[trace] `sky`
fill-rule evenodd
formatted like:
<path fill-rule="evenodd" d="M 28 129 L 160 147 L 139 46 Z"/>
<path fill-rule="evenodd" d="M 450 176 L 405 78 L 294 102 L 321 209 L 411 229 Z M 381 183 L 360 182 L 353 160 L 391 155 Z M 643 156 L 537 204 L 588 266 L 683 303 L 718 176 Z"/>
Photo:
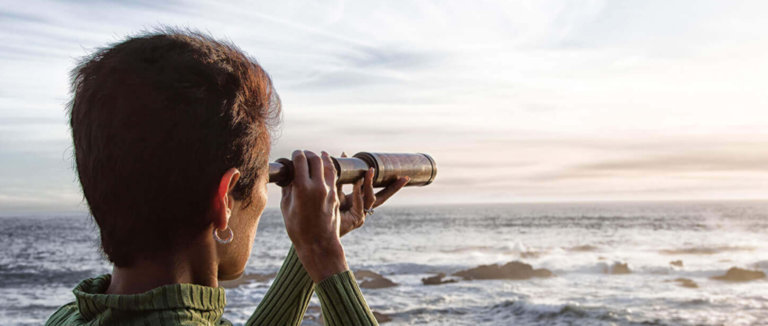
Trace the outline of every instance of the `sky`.
<path fill-rule="evenodd" d="M 429 153 L 440 169 L 432 186 L 405 188 L 390 205 L 451 204 L 459 203 L 663 200 L 764 199 L 768 196 L 768 38 L 767 1 L 425 1 L 41 1 L 5 1 L 0 8 L 0 211 L 77 211 L 86 209 L 73 168 L 72 149 L 65 108 L 70 98 L 69 73 L 79 59 L 97 49 L 162 25 L 195 29 L 234 43 L 265 67 L 283 101 L 283 122 L 273 146 L 272 159 L 289 156 L 294 149 L 355 153 L 360 151 Z M 269 206 L 279 205 L 279 188 L 271 188 Z"/>

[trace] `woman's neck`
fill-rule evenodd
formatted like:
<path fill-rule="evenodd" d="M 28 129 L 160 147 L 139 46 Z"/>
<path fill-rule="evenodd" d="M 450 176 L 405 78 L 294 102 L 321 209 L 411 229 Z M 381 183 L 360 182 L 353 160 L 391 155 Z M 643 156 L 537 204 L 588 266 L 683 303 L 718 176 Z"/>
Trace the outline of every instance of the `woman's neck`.
<path fill-rule="evenodd" d="M 186 250 L 182 252 L 172 253 L 166 256 L 151 259 L 137 260 L 129 267 L 114 267 L 110 284 L 105 294 L 136 294 L 146 292 L 152 289 L 165 285 L 185 283 L 189 283 L 213 287 L 218 287 L 218 265 L 215 254 L 209 250 Z"/>

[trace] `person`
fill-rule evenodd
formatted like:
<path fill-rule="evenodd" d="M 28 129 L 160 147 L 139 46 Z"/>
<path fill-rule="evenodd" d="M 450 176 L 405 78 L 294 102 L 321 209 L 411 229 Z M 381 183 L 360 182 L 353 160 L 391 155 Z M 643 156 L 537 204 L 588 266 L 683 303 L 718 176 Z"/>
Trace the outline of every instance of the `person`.
<path fill-rule="evenodd" d="M 83 193 L 100 233 L 102 251 L 113 265 L 112 273 L 84 280 L 73 291 L 76 300 L 61 307 L 50 316 L 46 325 L 231 325 L 223 316 L 226 295 L 217 281 L 234 279 L 243 274 L 267 198 L 266 188 L 271 135 L 279 122 L 282 106 L 267 72 L 233 45 L 196 32 L 167 29 L 139 35 L 98 51 L 83 60 L 73 72 L 69 112 L 76 167 Z M 391 197 L 409 181 L 406 176 L 375 194 L 372 186 L 373 170 L 354 184 L 351 194 L 344 194 L 336 184 L 335 168 L 327 152 L 293 151 L 294 180 L 282 189 L 281 209 L 291 247 L 269 290 L 246 324 L 251 325 L 299 325 L 314 291 L 319 297 L 325 325 L 377 325 L 349 267 L 339 237 L 362 225 L 368 213 Z"/>

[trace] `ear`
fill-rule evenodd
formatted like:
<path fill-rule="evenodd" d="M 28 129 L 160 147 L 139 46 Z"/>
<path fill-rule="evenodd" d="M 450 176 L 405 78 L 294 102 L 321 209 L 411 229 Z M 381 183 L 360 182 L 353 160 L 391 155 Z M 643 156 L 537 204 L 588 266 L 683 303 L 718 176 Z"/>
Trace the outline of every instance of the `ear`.
<path fill-rule="evenodd" d="M 231 211 L 234 207 L 234 199 L 230 193 L 231 191 L 237 183 L 241 174 L 239 170 L 235 168 L 230 168 L 221 177 L 214 201 L 212 221 L 216 229 L 227 229 L 229 218 L 231 214 Z"/>

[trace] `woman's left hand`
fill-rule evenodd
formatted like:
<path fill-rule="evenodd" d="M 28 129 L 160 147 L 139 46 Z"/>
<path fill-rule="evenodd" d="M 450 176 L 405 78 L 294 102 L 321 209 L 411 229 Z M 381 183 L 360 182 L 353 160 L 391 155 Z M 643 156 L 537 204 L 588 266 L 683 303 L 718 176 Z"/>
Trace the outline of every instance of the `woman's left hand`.
<path fill-rule="evenodd" d="M 382 190 L 374 194 L 372 185 L 373 181 L 374 171 L 371 167 L 366 173 L 364 177 L 353 184 L 353 190 L 351 194 L 344 194 L 342 190 L 342 185 L 337 185 L 337 192 L 339 197 L 341 217 L 340 226 L 340 236 L 341 236 L 363 225 L 366 218 L 366 212 L 380 206 L 401 189 L 410 181 L 409 177 L 401 177 Z M 341 157 L 347 157 L 346 153 L 342 153 Z"/>

